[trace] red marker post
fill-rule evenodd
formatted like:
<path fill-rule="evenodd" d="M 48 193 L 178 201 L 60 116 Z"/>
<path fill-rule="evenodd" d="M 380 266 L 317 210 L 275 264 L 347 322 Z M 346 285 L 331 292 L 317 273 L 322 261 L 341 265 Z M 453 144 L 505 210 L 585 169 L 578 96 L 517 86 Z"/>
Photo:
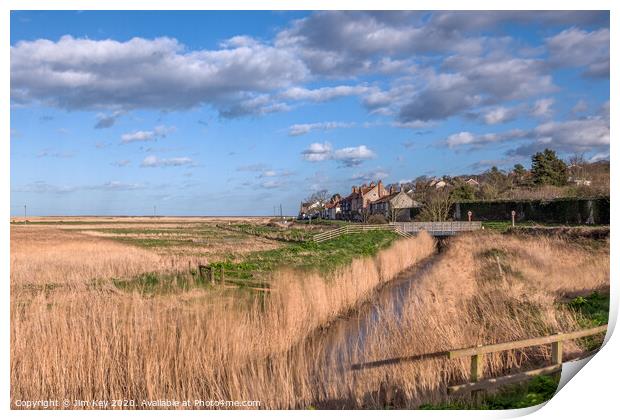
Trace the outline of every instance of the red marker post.
<path fill-rule="evenodd" d="M 512 227 L 515 227 L 515 219 L 516 211 L 514 210 L 511 211 L 512 221 Z"/>
<path fill-rule="evenodd" d="M 471 222 L 472 220 L 472 214 L 473 214 L 471 210 L 467 212 L 468 217 L 468 221 Z"/>

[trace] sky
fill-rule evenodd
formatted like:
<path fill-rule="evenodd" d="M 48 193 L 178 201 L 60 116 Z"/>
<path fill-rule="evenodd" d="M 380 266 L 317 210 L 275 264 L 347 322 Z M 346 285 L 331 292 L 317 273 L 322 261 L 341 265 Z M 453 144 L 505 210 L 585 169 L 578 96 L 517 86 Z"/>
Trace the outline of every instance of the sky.
<path fill-rule="evenodd" d="M 418 177 L 481 173 L 493 166 L 508 170 L 517 162 L 529 167 L 532 154 L 550 147 L 563 157 L 579 154 L 592 161 L 609 158 L 610 33 L 608 12 L 582 11 L 429 12 L 113 11 L 12 11 L 11 16 L 11 215 L 22 215 L 26 204 L 29 215 L 190 215 L 273 215 L 281 204 L 285 214 L 297 214 L 300 202 L 317 189 L 347 195 L 353 185 L 381 180 L 386 184 L 404 182 Z"/>

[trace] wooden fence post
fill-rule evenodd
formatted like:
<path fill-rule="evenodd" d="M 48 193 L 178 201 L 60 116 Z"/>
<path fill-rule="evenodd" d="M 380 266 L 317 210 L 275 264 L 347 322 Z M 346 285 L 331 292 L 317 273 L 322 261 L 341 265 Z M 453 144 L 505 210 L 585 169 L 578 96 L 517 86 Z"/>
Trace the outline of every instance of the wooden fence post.
<path fill-rule="evenodd" d="M 483 362 L 484 354 L 476 354 L 471 356 L 471 361 L 470 382 L 478 382 L 482 378 Z"/>
<path fill-rule="evenodd" d="M 220 278 L 222 285 L 224 282 L 224 268 L 222 264 L 220 267 Z"/>
<path fill-rule="evenodd" d="M 209 279 L 211 283 L 211 284 L 215 284 L 215 274 L 214 269 L 213 267 L 209 267 Z"/>
<path fill-rule="evenodd" d="M 552 364 L 562 364 L 563 350 L 563 342 L 561 341 L 556 341 L 558 342 L 554 342 L 551 344 L 552 358 Z"/>

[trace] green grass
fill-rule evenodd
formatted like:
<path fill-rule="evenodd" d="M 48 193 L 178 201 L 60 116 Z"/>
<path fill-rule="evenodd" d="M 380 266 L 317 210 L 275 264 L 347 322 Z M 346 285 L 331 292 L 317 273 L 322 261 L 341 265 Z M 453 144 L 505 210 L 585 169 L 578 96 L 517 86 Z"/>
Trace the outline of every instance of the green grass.
<path fill-rule="evenodd" d="M 591 328 L 607 324 L 609 316 L 610 295 L 596 291 L 587 296 L 574 298 L 566 305 L 577 313 L 577 321 L 582 328 Z M 598 334 L 600 335 L 587 337 L 578 340 L 579 344 L 588 351 L 593 351 L 600 348 L 604 338 L 604 334 Z"/>
<path fill-rule="evenodd" d="M 395 233 L 387 231 L 372 231 L 342 236 L 333 240 L 320 243 L 309 242 L 293 243 L 274 250 L 257 251 L 247 254 L 240 260 L 235 260 L 232 256 L 223 261 L 210 264 L 209 267 L 214 269 L 216 283 L 220 283 L 220 268 L 224 269 L 226 283 L 236 285 L 242 288 L 259 288 L 270 287 L 265 282 L 269 273 L 281 267 L 285 267 L 306 270 L 318 270 L 324 273 L 333 271 L 338 267 L 348 264 L 355 258 L 373 255 L 392 244 L 398 237 Z M 177 274 L 161 274 L 147 273 L 128 279 L 113 279 L 113 284 L 119 289 L 126 291 L 136 291 L 148 295 L 173 293 L 198 287 L 211 288 L 207 271 L 201 276 L 197 269 L 190 272 Z"/>
<path fill-rule="evenodd" d="M 592 227 L 609 226 L 607 225 L 595 225 L 577 224 L 555 223 L 548 223 L 529 221 L 515 223 L 515 228 L 542 227 Z M 504 233 L 508 231 L 512 228 L 512 223 L 509 219 L 505 221 L 482 221 L 482 225 L 484 229 L 494 230 L 499 232 Z"/>
<path fill-rule="evenodd" d="M 578 320 L 581 326 L 586 328 L 600 326 L 608 323 L 610 299 L 610 295 L 596 291 L 585 297 L 578 297 L 569 302 L 568 306 L 579 314 Z"/>
<path fill-rule="evenodd" d="M 550 400 L 556 392 L 559 381 L 559 375 L 553 375 L 551 376 L 538 376 L 523 384 L 513 385 L 501 388 L 498 393 L 485 395 L 480 398 L 476 401 L 456 401 L 440 404 L 427 404 L 420 406 L 420 409 L 431 410 L 459 410 L 467 409 L 490 410 L 498 410 L 524 408 L 537 405 Z"/>
<path fill-rule="evenodd" d="M 297 243 L 273 250 L 252 252 L 244 256 L 242 260 L 237 262 L 230 260 L 212 264 L 215 268 L 224 265 L 225 270 L 261 272 L 268 272 L 280 267 L 287 267 L 299 269 L 316 270 L 326 272 L 333 271 L 336 267 L 350 263 L 354 258 L 374 255 L 380 250 L 385 248 L 392 244 L 398 237 L 395 233 L 387 231 L 373 231 L 358 234 L 344 235 L 332 240 L 320 243 L 308 242 Z"/>
<path fill-rule="evenodd" d="M 315 232 L 312 232 L 306 229 L 293 228 L 283 229 L 278 227 L 265 225 L 260 225 L 245 223 L 241 223 L 239 224 L 219 225 L 222 229 L 227 230 L 237 231 L 242 233 L 254 235 L 274 240 L 295 241 L 301 242 L 302 241 L 311 240 Z"/>
<path fill-rule="evenodd" d="M 512 226 L 512 221 L 483 221 L 482 225 L 484 229 L 488 229 L 498 231 L 503 233 L 508 231 Z M 529 221 L 527 222 L 516 222 L 514 227 L 522 227 L 545 226 L 562 226 L 558 224 L 552 224 L 542 223 Z"/>

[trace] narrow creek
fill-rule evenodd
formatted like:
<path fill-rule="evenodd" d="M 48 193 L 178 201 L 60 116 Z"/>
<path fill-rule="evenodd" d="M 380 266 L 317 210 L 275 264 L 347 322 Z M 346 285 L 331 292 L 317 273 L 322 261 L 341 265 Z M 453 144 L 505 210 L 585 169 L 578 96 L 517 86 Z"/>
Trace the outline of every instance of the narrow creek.
<path fill-rule="evenodd" d="M 391 325 L 398 325 L 402 322 L 404 308 L 407 298 L 418 281 L 433 265 L 441 255 L 441 243 L 437 253 L 403 272 L 377 290 L 371 300 L 361 305 L 346 317 L 340 318 L 322 332 L 315 343 L 321 349 L 323 365 L 333 371 L 345 371 L 350 369 L 351 363 L 368 362 L 365 360 L 354 360 L 358 357 L 367 353 L 365 349 L 369 333 L 381 327 L 382 323 L 389 319 Z"/>

